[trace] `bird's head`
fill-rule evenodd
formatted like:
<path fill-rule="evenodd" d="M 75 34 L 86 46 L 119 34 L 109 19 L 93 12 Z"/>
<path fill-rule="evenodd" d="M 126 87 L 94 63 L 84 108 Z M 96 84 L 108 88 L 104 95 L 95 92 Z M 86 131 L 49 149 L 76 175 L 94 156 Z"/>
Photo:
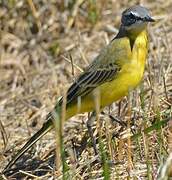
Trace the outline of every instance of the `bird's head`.
<path fill-rule="evenodd" d="M 153 22 L 155 21 L 151 16 L 148 10 L 144 7 L 137 5 L 135 5 L 125 10 L 122 14 L 122 18 L 121 20 L 122 26 L 125 30 L 126 31 L 133 34 L 138 33 L 139 33 L 145 29 L 146 29 L 147 25 L 149 22 Z"/>

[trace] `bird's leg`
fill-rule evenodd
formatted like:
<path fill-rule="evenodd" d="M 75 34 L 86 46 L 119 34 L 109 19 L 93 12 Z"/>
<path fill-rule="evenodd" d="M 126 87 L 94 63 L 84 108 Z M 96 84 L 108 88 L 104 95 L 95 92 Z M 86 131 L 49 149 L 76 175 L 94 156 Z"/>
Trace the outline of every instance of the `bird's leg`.
<path fill-rule="evenodd" d="M 93 148 L 96 156 L 98 153 L 98 151 L 96 145 L 96 139 L 93 134 L 93 130 L 92 128 L 93 124 L 96 119 L 96 113 L 94 110 L 88 118 L 87 124 L 88 132 L 89 135 L 93 144 Z M 114 116 L 108 114 L 103 111 L 100 113 L 103 115 L 107 115 L 112 121 L 113 123 L 114 121 L 118 123 L 123 127 L 121 128 L 127 127 L 127 124 L 119 119 L 115 117 L 112 117 Z"/>
<path fill-rule="evenodd" d="M 104 115 L 108 116 L 110 119 L 112 123 L 117 122 L 119 124 L 120 124 L 121 127 L 118 132 L 114 133 L 116 132 L 113 133 L 112 138 L 113 139 L 115 138 L 113 137 L 118 137 L 121 131 L 122 133 L 123 129 L 127 127 L 127 123 L 123 122 L 122 120 L 117 117 L 115 117 L 109 114 L 104 112 L 103 110 L 101 113 L 103 115 Z"/>
<path fill-rule="evenodd" d="M 107 115 L 112 121 L 113 122 L 117 122 L 118 123 L 123 127 L 127 127 L 127 124 L 125 122 L 121 121 L 122 120 L 116 117 L 111 116 L 113 115 L 108 114 L 103 111 L 100 113 L 103 115 Z"/>
<path fill-rule="evenodd" d="M 93 144 L 93 148 L 96 156 L 98 153 L 98 151 L 96 145 L 96 139 L 93 134 L 93 131 L 92 126 L 94 122 L 96 119 L 96 113 L 94 110 L 89 117 L 87 122 L 87 126 L 89 135 L 91 138 Z"/>

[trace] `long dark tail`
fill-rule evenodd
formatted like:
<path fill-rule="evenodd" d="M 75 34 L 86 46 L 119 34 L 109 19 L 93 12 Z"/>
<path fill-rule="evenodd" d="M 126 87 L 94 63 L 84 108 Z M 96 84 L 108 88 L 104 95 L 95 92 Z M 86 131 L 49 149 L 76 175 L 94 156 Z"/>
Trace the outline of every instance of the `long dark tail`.
<path fill-rule="evenodd" d="M 53 128 L 53 115 L 50 113 L 49 113 L 46 119 L 48 120 L 43 124 L 42 128 L 31 137 L 27 142 L 19 151 L 15 156 L 8 164 L 5 168 L 3 172 L 3 173 L 8 171 L 21 156 L 33 145 L 43 136 Z"/>

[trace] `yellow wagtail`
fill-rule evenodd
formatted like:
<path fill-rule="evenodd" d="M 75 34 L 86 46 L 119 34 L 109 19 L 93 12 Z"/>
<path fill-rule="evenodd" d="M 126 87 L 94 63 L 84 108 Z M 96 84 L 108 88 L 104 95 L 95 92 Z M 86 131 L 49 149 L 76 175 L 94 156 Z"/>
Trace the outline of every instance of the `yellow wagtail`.
<path fill-rule="evenodd" d="M 136 5 L 129 8 L 125 10 L 122 14 L 121 25 L 118 33 L 114 39 L 105 47 L 104 47 L 100 53 L 71 86 L 67 91 L 66 106 L 66 120 L 75 115 L 79 113 L 95 111 L 94 92 L 98 90 L 100 94 L 100 109 L 114 102 L 127 95 L 129 91 L 137 86 L 141 80 L 144 72 L 145 65 L 148 48 L 148 44 L 147 29 L 148 22 L 154 22 L 154 19 L 152 19 L 147 9 L 141 6 Z M 53 124 L 56 115 L 61 116 L 61 109 L 63 101 L 62 97 L 57 103 L 53 111 L 49 113 L 43 126 L 37 133 L 33 135 L 30 139 L 17 154 L 8 164 L 5 169 L 9 169 L 24 153 L 44 135 L 53 128 Z"/>

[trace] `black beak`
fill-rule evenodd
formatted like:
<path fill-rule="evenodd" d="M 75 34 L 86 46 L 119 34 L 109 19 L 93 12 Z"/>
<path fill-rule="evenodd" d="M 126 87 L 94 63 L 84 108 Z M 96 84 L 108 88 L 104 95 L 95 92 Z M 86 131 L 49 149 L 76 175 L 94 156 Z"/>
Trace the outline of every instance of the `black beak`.
<path fill-rule="evenodd" d="M 146 23 L 147 22 L 155 22 L 155 21 L 152 17 L 148 16 L 145 18 Z"/>

